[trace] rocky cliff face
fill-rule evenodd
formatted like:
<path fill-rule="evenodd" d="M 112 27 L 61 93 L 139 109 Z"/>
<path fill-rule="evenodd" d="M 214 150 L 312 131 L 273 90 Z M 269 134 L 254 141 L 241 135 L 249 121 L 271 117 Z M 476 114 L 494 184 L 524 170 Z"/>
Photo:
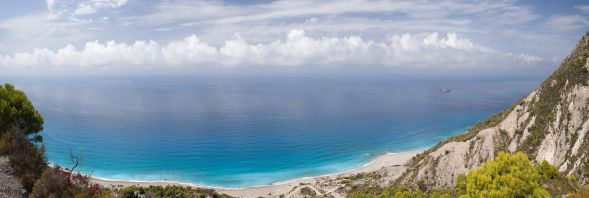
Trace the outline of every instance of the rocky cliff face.
<path fill-rule="evenodd" d="M 424 186 L 438 188 L 454 187 L 457 177 L 493 158 L 498 151 L 512 151 L 521 150 L 527 153 L 536 162 L 547 161 L 569 175 L 575 175 L 583 185 L 589 182 L 589 124 L 589 81 L 587 56 L 589 56 L 589 33 L 582 38 L 569 57 L 565 59 L 554 73 L 536 89 L 509 108 L 479 123 L 464 134 L 450 139 L 437 145 L 412 159 L 407 165 L 407 170 L 396 182 L 413 186 Z"/>

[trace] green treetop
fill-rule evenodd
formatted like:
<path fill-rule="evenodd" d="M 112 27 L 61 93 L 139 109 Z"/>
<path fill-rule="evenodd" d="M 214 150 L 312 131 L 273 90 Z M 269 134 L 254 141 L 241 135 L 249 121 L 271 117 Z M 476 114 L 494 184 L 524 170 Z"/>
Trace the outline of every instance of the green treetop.
<path fill-rule="evenodd" d="M 36 111 L 32 104 L 28 99 L 24 92 L 15 89 L 13 85 L 9 84 L 0 85 L 0 134 L 10 131 L 13 132 L 20 132 L 26 135 L 35 134 L 43 129 L 43 119 L 40 113 Z"/>
<path fill-rule="evenodd" d="M 500 152 L 494 160 L 489 160 L 482 166 L 469 172 L 466 176 L 459 177 L 457 181 L 457 191 L 461 198 L 474 197 L 550 197 L 550 193 L 542 186 L 544 180 L 549 178 L 554 174 L 558 174 L 558 170 L 554 173 L 552 168 L 546 163 L 536 167 L 532 165 L 526 154 L 519 152 L 512 154 L 504 152 Z"/>

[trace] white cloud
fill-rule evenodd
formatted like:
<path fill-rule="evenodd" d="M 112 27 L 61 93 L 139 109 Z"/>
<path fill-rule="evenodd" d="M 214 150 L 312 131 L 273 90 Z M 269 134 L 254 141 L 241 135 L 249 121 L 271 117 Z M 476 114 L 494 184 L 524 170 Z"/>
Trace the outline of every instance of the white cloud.
<path fill-rule="evenodd" d="M 574 6 L 575 8 L 583 12 L 589 13 L 589 5 L 578 5 Z"/>
<path fill-rule="evenodd" d="M 67 1 L 61 0 L 46 0 L 47 9 L 48 15 L 48 19 L 52 20 L 56 20 L 60 19 L 65 20 L 81 20 L 76 17 L 94 14 L 100 10 L 109 9 L 119 8 L 125 5 L 128 0 L 82 0 L 84 1 L 76 0 L 71 0 Z"/>
<path fill-rule="evenodd" d="M 547 25 L 555 30 L 564 31 L 568 31 L 575 30 L 588 27 L 589 25 L 589 19 L 583 16 L 577 15 L 557 15 L 549 18 L 546 22 Z"/>
<path fill-rule="evenodd" d="M 98 10 L 108 8 L 118 8 L 126 4 L 128 0 L 88 0 L 90 1 L 86 1 L 78 3 L 77 7 L 74 12 L 75 15 L 87 15 L 96 13 Z"/>
<path fill-rule="evenodd" d="M 154 6 L 155 11 L 148 14 L 124 18 L 132 23 L 137 23 L 145 25 L 154 25 L 178 23 L 227 25 L 231 24 L 267 22 L 303 17 L 312 17 L 316 18 L 341 16 L 352 14 L 361 19 L 364 14 L 377 14 L 392 15 L 397 14 L 407 16 L 406 20 L 433 20 L 467 17 L 474 14 L 482 21 L 486 21 L 487 26 L 494 24 L 519 24 L 528 22 L 539 18 L 529 8 L 517 5 L 510 1 L 415 1 L 401 0 L 397 1 L 381 0 L 352 0 L 342 1 L 334 0 L 312 1 L 294 1 L 280 0 L 262 4 L 245 5 L 241 6 L 224 3 L 223 1 L 181 0 L 171 0 L 169 1 L 161 1 Z"/>
<path fill-rule="evenodd" d="M 520 55 L 506 54 L 474 43 L 453 33 L 448 33 L 442 37 L 437 32 L 431 33 L 392 35 L 385 41 L 366 40 L 358 36 L 312 38 L 308 36 L 304 30 L 294 29 L 287 34 L 285 39 L 267 43 L 248 43 L 245 39 L 238 35 L 219 46 L 213 46 L 193 35 L 163 44 L 155 41 L 137 41 L 131 44 L 110 41 L 103 43 L 96 41 L 86 43 L 83 48 L 77 49 L 71 44 L 57 50 L 41 49 L 9 55 L 0 55 L 0 67 L 12 69 L 17 68 L 41 69 L 62 68 L 76 68 L 131 67 L 207 67 L 211 66 L 230 67 L 257 66 L 368 66 L 411 67 L 484 67 L 498 64 L 497 60 L 506 60 L 501 63 L 533 63 L 542 59 L 529 55 Z"/>
<path fill-rule="evenodd" d="M 540 57 L 534 55 L 526 54 L 514 54 L 510 53 L 509 56 L 520 60 L 524 63 L 528 65 L 532 65 L 542 61 L 544 61 L 544 59 Z"/>
<path fill-rule="evenodd" d="M 62 13 L 60 12 L 55 10 L 56 0 L 46 0 L 46 4 L 48 11 L 47 18 L 51 20 L 57 18 Z"/>
<path fill-rule="evenodd" d="M 46 2 L 48 10 L 52 11 L 53 9 L 54 4 L 55 6 L 55 0 L 46 0 Z"/>
<path fill-rule="evenodd" d="M 50 13 L 54 12 L 53 11 L 53 8 L 55 4 L 55 0 L 46 0 L 47 8 Z"/>

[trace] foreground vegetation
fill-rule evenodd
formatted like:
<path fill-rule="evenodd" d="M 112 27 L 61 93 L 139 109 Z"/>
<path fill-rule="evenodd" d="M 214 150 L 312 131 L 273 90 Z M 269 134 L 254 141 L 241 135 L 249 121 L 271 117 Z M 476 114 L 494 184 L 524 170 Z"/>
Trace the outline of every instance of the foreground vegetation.
<path fill-rule="evenodd" d="M 149 187 L 127 187 L 120 190 L 118 192 L 119 195 L 126 198 L 147 197 L 181 197 L 216 198 L 227 198 L 231 196 L 222 194 L 218 194 L 215 190 L 209 189 L 196 188 L 177 186 L 164 186 L 166 187 L 158 186 L 151 186 Z"/>
<path fill-rule="evenodd" d="M 435 189 L 430 191 L 418 189 L 410 189 L 404 186 L 379 189 L 360 189 L 356 192 L 350 194 L 348 197 L 353 198 L 400 198 L 411 197 L 434 198 L 457 197 L 464 198 L 485 197 L 496 198 L 507 197 L 541 197 L 562 196 L 568 194 L 572 197 L 588 195 L 589 191 L 586 187 L 573 195 L 577 185 L 573 178 L 568 178 L 559 172 L 557 168 L 544 161 L 537 165 L 533 165 L 526 154 L 522 152 L 517 152 L 512 154 L 500 151 L 494 160 L 489 160 L 481 167 L 471 170 L 468 174 L 459 176 L 454 189 Z"/>

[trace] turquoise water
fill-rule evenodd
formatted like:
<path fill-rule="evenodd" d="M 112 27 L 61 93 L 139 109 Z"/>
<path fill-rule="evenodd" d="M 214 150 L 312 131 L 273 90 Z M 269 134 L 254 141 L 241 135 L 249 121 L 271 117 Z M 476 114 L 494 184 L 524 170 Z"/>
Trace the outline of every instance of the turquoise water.
<path fill-rule="evenodd" d="M 332 173 L 357 167 L 368 162 L 376 155 L 388 152 L 400 152 L 428 147 L 452 135 L 460 133 L 476 122 L 506 107 L 531 91 L 539 81 L 487 80 L 461 80 L 453 78 L 425 79 L 400 78 L 382 75 L 217 75 L 171 76 L 104 76 L 82 77 L 14 77 L 5 79 L 25 91 L 45 118 L 44 141 L 49 162 L 66 167 L 70 165 L 68 154 L 70 149 L 84 155 L 83 170 L 97 177 L 112 179 L 152 181 L 167 180 L 225 187 L 243 187 L 263 185 L 303 177 Z M 441 87 L 452 89 L 449 93 L 440 92 Z"/>

